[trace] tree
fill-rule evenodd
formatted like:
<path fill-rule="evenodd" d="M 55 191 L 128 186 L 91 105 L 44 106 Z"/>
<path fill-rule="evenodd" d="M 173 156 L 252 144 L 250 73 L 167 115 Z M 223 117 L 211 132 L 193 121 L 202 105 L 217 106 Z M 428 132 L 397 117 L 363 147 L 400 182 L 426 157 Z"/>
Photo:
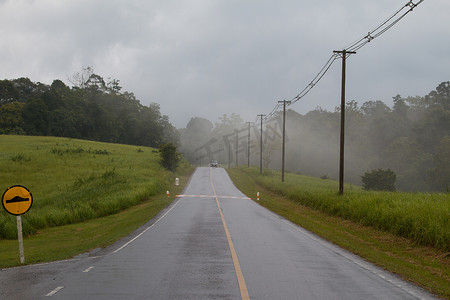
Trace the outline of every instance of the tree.
<path fill-rule="evenodd" d="M 119 94 L 122 88 L 119 84 L 120 81 L 115 79 L 108 78 L 108 82 L 106 84 L 106 90 L 110 92 L 111 93 L 115 94 Z"/>
<path fill-rule="evenodd" d="M 18 96 L 18 92 L 14 85 L 12 81 L 6 80 L 0 80 L 0 105 L 1 105 L 15 101 L 19 98 Z"/>
<path fill-rule="evenodd" d="M 403 119 L 405 119 L 407 118 L 408 110 L 409 108 L 404 99 L 402 99 L 400 95 L 396 95 L 398 96 L 393 97 L 393 101 L 394 105 L 393 108 L 393 112 L 399 117 Z"/>
<path fill-rule="evenodd" d="M 74 87 L 70 88 L 60 80 L 54 80 L 50 86 L 40 83 L 33 83 L 27 78 L 0 81 L 0 133 L 9 133 L 39 135 L 48 135 L 87 139 L 109 142 L 114 142 L 155 147 L 162 143 L 171 142 L 177 145 L 179 141 L 178 131 L 170 124 L 168 117 L 161 115 L 159 104 L 153 103 L 147 107 L 141 104 L 132 93 L 127 92 L 121 93 L 118 80 L 108 78 L 107 82 L 100 76 L 95 74 L 92 67 L 88 67 L 73 76 L 72 81 Z"/>
<path fill-rule="evenodd" d="M 384 170 L 380 169 L 376 169 L 369 172 L 365 172 L 365 174 L 361 177 L 364 190 L 374 190 L 395 191 L 396 189 L 395 185 L 396 177 L 395 173 L 391 169 Z"/>
<path fill-rule="evenodd" d="M 176 146 L 170 143 L 166 144 L 161 144 L 159 147 L 160 154 L 161 158 L 161 165 L 166 169 L 172 172 L 175 172 L 181 159 L 180 155 L 177 151 L 177 150 Z"/>
<path fill-rule="evenodd" d="M 266 139 L 266 141 L 264 144 L 264 149 L 262 155 L 263 162 L 264 168 L 268 168 L 274 157 L 275 153 L 277 153 L 281 151 L 281 139 L 278 135 L 273 138 L 275 139 Z"/>
<path fill-rule="evenodd" d="M 5 104 L 0 107 L 0 134 L 24 134 L 25 132 L 23 128 L 24 123 L 22 115 L 24 104 L 16 101 L 9 103 Z"/>
<path fill-rule="evenodd" d="M 413 191 L 428 190 L 426 182 L 426 170 L 432 166 L 432 156 L 424 151 L 422 145 L 418 143 L 416 139 L 409 137 L 400 137 L 393 141 L 385 150 L 383 155 L 385 164 L 386 165 L 394 169 L 397 175 L 397 187 L 404 191 Z"/>
<path fill-rule="evenodd" d="M 87 83 L 91 75 L 95 74 L 94 73 L 93 67 L 89 66 L 86 67 L 85 66 L 81 72 L 79 72 L 75 73 L 69 80 L 74 86 L 74 88 L 83 89 L 87 87 Z"/>
<path fill-rule="evenodd" d="M 437 148 L 439 144 L 443 137 L 450 134 L 450 109 L 445 109 L 438 107 L 429 107 L 426 111 L 421 120 L 415 123 L 413 127 L 414 131 L 418 141 L 423 145 L 426 151 L 433 154 L 436 153 Z M 450 98 L 448 100 L 450 103 Z"/>
<path fill-rule="evenodd" d="M 437 86 L 435 91 L 430 92 L 425 98 L 426 101 L 430 107 L 439 107 L 446 110 L 450 110 L 450 81 L 446 81 L 448 82 L 442 82 L 438 87 Z"/>
<path fill-rule="evenodd" d="M 245 127 L 245 123 L 244 122 L 238 114 L 232 113 L 230 117 L 229 117 L 225 114 L 221 117 L 219 118 L 220 122 L 221 123 L 216 123 L 213 131 L 213 135 L 217 138 L 221 138 L 221 137 L 230 133 L 237 129 L 243 128 Z"/>
<path fill-rule="evenodd" d="M 391 111 L 389 107 L 386 104 L 379 100 L 375 100 L 377 101 L 368 101 L 364 103 L 361 107 L 361 111 L 368 117 L 376 117 L 380 116 L 385 115 Z"/>
<path fill-rule="evenodd" d="M 408 165 L 412 164 L 423 152 L 423 148 L 414 138 L 406 137 L 400 137 L 393 141 L 384 151 L 387 163 L 392 166 L 397 173 L 401 173 L 403 170 L 408 168 Z"/>
<path fill-rule="evenodd" d="M 450 136 L 447 135 L 442 139 L 437 152 L 434 156 L 434 163 L 435 167 L 429 171 L 429 177 L 430 183 L 434 189 L 441 191 L 449 192 L 450 184 Z"/>
<path fill-rule="evenodd" d="M 49 112 L 44 101 L 38 98 L 26 102 L 22 113 L 25 124 L 24 125 L 25 132 L 29 135 L 42 135 L 44 136 L 49 134 L 49 127 L 48 116 Z"/>
<path fill-rule="evenodd" d="M 192 164 L 196 163 L 196 155 L 198 155 L 195 150 L 199 147 L 204 144 L 212 138 L 211 131 L 212 133 L 213 125 L 209 120 L 199 117 L 192 117 L 184 129 L 179 130 L 180 133 L 181 151 L 186 159 Z"/>

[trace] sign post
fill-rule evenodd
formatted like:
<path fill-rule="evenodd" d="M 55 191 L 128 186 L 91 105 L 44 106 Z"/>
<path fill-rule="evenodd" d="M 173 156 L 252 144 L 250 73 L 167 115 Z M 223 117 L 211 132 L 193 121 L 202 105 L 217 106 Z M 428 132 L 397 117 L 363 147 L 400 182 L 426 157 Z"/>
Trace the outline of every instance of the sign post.
<path fill-rule="evenodd" d="M 31 192 L 26 188 L 20 185 L 16 185 L 7 189 L 4 193 L 2 199 L 2 204 L 6 211 L 12 215 L 16 215 L 17 223 L 17 228 L 19 247 L 20 262 L 23 264 L 25 261 L 24 253 L 23 240 L 22 224 L 21 215 L 26 213 L 30 209 L 32 205 L 33 199 Z"/>
<path fill-rule="evenodd" d="M 18 236 L 19 248 L 20 262 L 23 264 L 25 261 L 24 253 L 23 240 L 23 233 L 22 228 L 21 215 L 18 215 L 17 218 L 17 228 Z"/>

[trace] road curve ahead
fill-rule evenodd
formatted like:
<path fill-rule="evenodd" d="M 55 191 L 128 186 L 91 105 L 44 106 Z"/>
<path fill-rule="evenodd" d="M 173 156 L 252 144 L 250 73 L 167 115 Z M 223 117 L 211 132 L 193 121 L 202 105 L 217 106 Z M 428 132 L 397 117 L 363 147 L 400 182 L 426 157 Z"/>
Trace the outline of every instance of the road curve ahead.
<path fill-rule="evenodd" d="M 0 299 L 34 299 L 38 298 L 79 299 L 432 299 L 431 295 L 419 288 L 406 282 L 315 236 L 267 210 L 248 198 L 235 188 L 224 169 L 220 168 L 198 168 L 193 175 L 187 188 L 166 210 L 127 239 L 94 254 L 84 255 L 69 261 L 7 269 L 0 271 Z"/>

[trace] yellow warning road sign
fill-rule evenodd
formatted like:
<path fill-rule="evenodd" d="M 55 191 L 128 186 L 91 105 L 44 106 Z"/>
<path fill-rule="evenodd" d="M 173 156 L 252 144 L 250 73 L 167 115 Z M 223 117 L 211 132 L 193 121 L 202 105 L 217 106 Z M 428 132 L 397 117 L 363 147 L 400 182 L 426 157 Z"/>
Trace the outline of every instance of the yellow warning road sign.
<path fill-rule="evenodd" d="M 31 193 L 28 189 L 24 187 L 19 185 L 15 185 L 7 189 L 4 193 L 2 199 L 2 204 L 6 211 L 11 214 L 16 215 L 20 215 L 25 213 L 32 207 L 33 198 Z"/>

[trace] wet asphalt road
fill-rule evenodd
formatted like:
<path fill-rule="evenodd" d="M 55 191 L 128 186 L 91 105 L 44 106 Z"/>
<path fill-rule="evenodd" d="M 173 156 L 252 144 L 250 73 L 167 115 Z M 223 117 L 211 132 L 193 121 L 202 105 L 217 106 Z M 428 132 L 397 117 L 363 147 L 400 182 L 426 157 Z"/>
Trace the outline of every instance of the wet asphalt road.
<path fill-rule="evenodd" d="M 0 299 L 185 299 L 249 299 L 288 299 L 431 299 L 430 294 L 380 269 L 296 226 L 248 199 L 234 187 L 224 169 L 218 168 L 198 168 L 192 177 L 183 195 L 177 199 L 164 211 L 129 237 L 110 247 L 88 253 L 67 261 L 5 269 L 0 271 Z"/>

